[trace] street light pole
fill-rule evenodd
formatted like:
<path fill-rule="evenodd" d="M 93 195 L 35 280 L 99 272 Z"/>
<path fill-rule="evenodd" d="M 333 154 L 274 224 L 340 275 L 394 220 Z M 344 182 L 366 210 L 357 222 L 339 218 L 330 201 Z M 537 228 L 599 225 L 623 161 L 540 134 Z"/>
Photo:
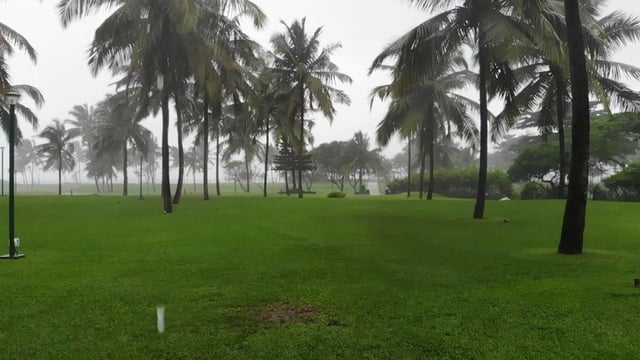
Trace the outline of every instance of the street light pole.
<path fill-rule="evenodd" d="M 16 123 L 15 108 L 19 100 L 20 94 L 12 91 L 4 95 L 10 107 L 9 145 L 9 255 L 1 256 L 0 259 L 16 260 L 24 257 L 24 254 L 18 254 L 16 250 L 15 241 L 15 179 L 14 175 L 15 169 L 14 162 L 15 139 Z"/>

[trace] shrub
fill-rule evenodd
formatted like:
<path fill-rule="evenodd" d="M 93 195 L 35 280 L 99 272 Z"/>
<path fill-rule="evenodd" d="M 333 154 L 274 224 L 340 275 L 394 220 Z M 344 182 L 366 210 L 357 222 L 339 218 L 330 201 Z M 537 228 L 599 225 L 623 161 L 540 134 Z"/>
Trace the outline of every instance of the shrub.
<path fill-rule="evenodd" d="M 618 173 L 604 180 L 605 186 L 613 192 L 617 200 L 626 201 L 640 201 L 640 162 L 636 162 L 631 164 L 621 172 Z"/>
<path fill-rule="evenodd" d="M 547 198 L 547 194 L 549 191 L 543 186 L 537 183 L 531 182 L 527 182 L 524 186 L 520 194 L 520 200 L 536 200 L 543 199 Z"/>
<path fill-rule="evenodd" d="M 600 184 L 597 184 L 592 187 L 591 191 L 592 195 L 592 199 L 596 201 L 605 201 L 612 200 L 612 198 L 610 195 L 609 190 L 604 187 L 604 186 Z"/>
<path fill-rule="evenodd" d="M 346 194 L 341 192 L 332 192 L 328 194 L 328 198 L 342 198 L 346 197 Z"/>
<path fill-rule="evenodd" d="M 473 168 L 467 169 L 440 169 L 435 172 L 434 181 L 434 191 L 439 194 L 450 197 L 463 198 L 475 198 L 477 191 L 478 169 Z M 512 183 L 506 173 L 501 170 L 493 170 L 488 173 L 487 184 L 487 198 L 496 200 L 506 196 L 513 197 L 514 193 Z M 395 194 L 407 191 L 407 178 L 395 180 L 387 185 L 390 194 Z M 411 191 L 418 191 L 419 187 L 419 175 L 416 174 L 411 176 Z M 426 192 L 428 185 L 428 178 L 425 179 L 424 188 Z"/>

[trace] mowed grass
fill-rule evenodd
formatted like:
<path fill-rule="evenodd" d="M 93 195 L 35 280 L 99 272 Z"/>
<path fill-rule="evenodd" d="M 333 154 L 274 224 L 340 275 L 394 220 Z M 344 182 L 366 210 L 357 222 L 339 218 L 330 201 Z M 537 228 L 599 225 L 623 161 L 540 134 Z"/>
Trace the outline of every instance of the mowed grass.
<path fill-rule="evenodd" d="M 160 198 L 80 197 L 18 197 L 17 230 L 28 258 L 14 262 L 0 262 L 0 342 L 3 346 L 0 359 L 531 359 L 640 359 L 640 290 L 633 287 L 633 277 L 640 277 L 640 204 L 590 203 L 585 255 L 577 257 L 556 256 L 563 202 L 489 202 L 485 221 L 470 220 L 473 202 L 440 200 L 429 202 L 397 198 L 297 199 L 293 198 L 223 197 L 207 202 L 188 196 L 172 215 L 162 215 Z M 281 304 L 317 309 L 313 316 L 286 324 L 265 321 L 259 310 Z M 166 332 L 160 335 L 156 329 L 157 305 L 166 305 Z M 2 200 L 0 218 L 7 220 L 7 199 Z"/>

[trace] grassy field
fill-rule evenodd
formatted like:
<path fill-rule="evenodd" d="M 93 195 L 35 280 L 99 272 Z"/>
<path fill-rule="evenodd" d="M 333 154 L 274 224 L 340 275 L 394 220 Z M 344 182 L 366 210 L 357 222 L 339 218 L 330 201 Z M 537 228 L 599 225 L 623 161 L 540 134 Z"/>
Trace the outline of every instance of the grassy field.
<path fill-rule="evenodd" d="M 0 359 L 540 359 L 636 359 L 640 357 L 640 290 L 633 287 L 633 277 L 640 277 L 640 204 L 592 203 L 589 212 L 586 256 L 564 257 L 555 254 L 563 205 L 559 202 L 488 202 L 488 220 L 471 221 L 472 202 L 442 200 L 427 202 L 398 198 L 296 199 L 292 198 L 222 197 L 207 203 L 188 196 L 173 215 L 163 215 L 158 197 L 140 201 L 134 198 L 84 196 L 80 197 L 19 197 L 16 233 L 22 238 L 26 260 L 0 263 L 0 342 L 4 346 Z M 155 310 L 158 305 L 166 305 L 167 329 L 163 335 L 156 331 Z M 0 200 L 0 218 L 7 219 L 7 198 Z"/>

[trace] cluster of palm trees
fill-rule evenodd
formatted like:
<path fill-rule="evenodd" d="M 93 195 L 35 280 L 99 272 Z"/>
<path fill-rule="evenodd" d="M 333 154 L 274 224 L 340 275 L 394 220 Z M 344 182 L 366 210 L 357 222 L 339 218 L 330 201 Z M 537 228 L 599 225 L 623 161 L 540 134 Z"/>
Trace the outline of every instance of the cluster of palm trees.
<path fill-rule="evenodd" d="M 235 128 L 229 132 L 226 157 L 242 152 L 247 165 L 256 154 L 254 150 L 259 138 L 266 136 L 268 148 L 271 132 L 279 140 L 294 145 L 299 155 L 303 156 L 310 122 L 305 116 L 308 111 L 319 110 L 331 120 L 335 112 L 334 103 L 349 103 L 348 95 L 332 86 L 337 82 L 349 82 L 351 78 L 339 72 L 330 56 L 340 45 L 320 46 L 321 28 L 309 35 L 304 20 L 285 25 L 285 32 L 272 36 L 272 51 L 263 50 L 244 33 L 240 25 L 241 20 L 247 18 L 259 29 L 266 20 L 262 10 L 249 0 L 60 0 L 58 6 L 63 25 L 105 6 L 116 8 L 112 14 L 98 27 L 90 50 L 89 63 L 94 73 L 106 68 L 122 75 L 119 85 L 123 94 L 135 107 L 132 118 L 135 122 L 157 112 L 162 113 L 162 138 L 161 143 L 163 208 L 168 213 L 173 211 L 169 181 L 170 153 L 168 134 L 170 123 L 170 100 L 175 106 L 178 131 L 178 163 L 184 164 L 183 136 L 193 132 L 202 151 L 203 193 L 206 201 L 209 197 L 208 188 L 209 140 L 215 140 L 216 165 L 220 159 L 220 137 L 225 129 Z M 180 165 L 176 195 L 178 202 L 181 191 L 184 165 Z"/>
<path fill-rule="evenodd" d="M 409 138 L 414 134 L 419 138 L 423 173 L 425 154 L 433 154 L 434 142 L 455 135 L 480 146 L 480 161 L 478 189 L 474 218 L 484 218 L 489 138 L 496 139 L 510 129 L 525 115 L 534 113 L 542 133 L 557 130 L 560 143 L 561 178 L 558 196 L 565 197 L 565 177 L 570 174 L 568 211 L 568 219 L 583 218 L 564 232 L 581 238 L 586 204 L 586 189 L 588 150 L 589 95 L 598 99 L 608 111 L 613 103 L 627 111 L 640 109 L 640 96 L 618 80 L 622 75 L 640 79 L 640 68 L 611 61 L 610 56 L 621 46 L 640 37 L 640 19 L 618 12 L 602 15 L 604 1 L 518 0 L 411 0 L 415 5 L 428 11 L 440 11 L 391 44 L 374 60 L 371 70 L 388 70 L 392 72 L 393 83 L 375 89 L 372 96 L 391 100 L 389 111 L 378 127 L 378 141 L 385 144 L 395 132 Z M 574 104 L 572 128 L 574 132 L 572 169 L 567 172 L 564 123 L 571 100 Z M 479 91 L 479 102 L 460 96 L 458 91 L 470 85 L 476 85 Z M 488 111 L 488 102 L 493 99 L 503 100 L 505 110 L 494 116 Z M 471 73 L 462 53 L 470 49 L 479 73 Z M 480 116 L 479 132 L 469 120 L 470 112 L 478 112 Z M 582 252 L 581 244 L 560 249 L 562 253 Z M 429 172 L 433 174 L 433 155 Z"/>

